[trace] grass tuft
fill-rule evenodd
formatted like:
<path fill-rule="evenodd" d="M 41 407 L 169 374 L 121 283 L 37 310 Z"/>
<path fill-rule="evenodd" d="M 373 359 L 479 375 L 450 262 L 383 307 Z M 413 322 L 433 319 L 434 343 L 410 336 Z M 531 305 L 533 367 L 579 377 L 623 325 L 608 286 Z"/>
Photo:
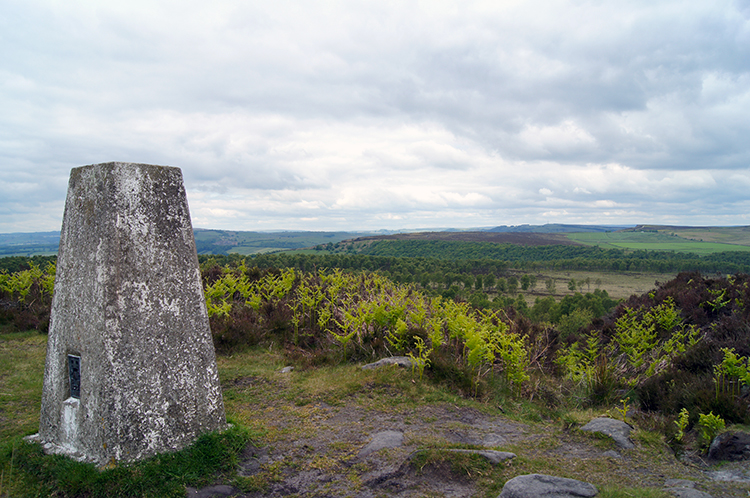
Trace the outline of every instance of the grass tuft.
<path fill-rule="evenodd" d="M 111 469 L 99 470 L 93 464 L 77 462 L 69 458 L 57 455 L 45 455 L 39 445 L 21 441 L 10 448 L 12 455 L 8 455 L 9 448 L 3 448 L 3 459 L 14 460 L 14 475 L 9 487 L 14 496 L 25 497 L 37 496 L 84 497 L 184 497 L 186 486 L 200 487 L 211 484 L 218 478 L 231 479 L 235 473 L 239 455 L 252 436 L 247 429 L 235 425 L 225 432 L 204 434 L 191 446 L 179 452 L 160 455 L 134 464 L 117 466 Z"/>

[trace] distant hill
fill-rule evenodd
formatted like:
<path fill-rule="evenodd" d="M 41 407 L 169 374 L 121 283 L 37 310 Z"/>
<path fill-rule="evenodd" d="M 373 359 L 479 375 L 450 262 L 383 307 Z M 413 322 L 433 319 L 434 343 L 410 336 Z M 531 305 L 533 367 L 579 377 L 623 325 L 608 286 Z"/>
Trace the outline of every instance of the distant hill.
<path fill-rule="evenodd" d="M 524 225 L 509 225 L 498 226 L 485 231 L 492 232 L 531 233 L 577 233 L 600 232 L 609 232 L 632 228 L 634 225 L 585 225 L 563 224 L 556 224 L 534 225 L 522 224 Z"/>
<path fill-rule="evenodd" d="M 334 244 L 341 241 L 373 234 L 366 232 L 324 232 L 302 231 L 256 232 L 201 229 L 195 229 L 194 232 L 198 254 L 229 254 L 233 253 L 247 255 L 305 248 L 321 245 Z"/>
<path fill-rule="evenodd" d="M 309 232 L 305 231 L 289 232 L 282 231 L 274 232 L 256 232 L 202 229 L 198 228 L 194 230 L 197 252 L 201 254 L 225 254 L 236 253 L 244 255 L 304 248 L 338 242 L 348 239 L 385 232 Z M 0 234 L 0 257 L 15 256 L 56 255 L 59 250 L 60 231 L 48 232 L 14 233 Z"/>
<path fill-rule="evenodd" d="M 362 240 L 429 240 L 506 243 L 531 246 L 585 244 L 606 247 L 682 250 L 703 253 L 725 250 L 733 250 L 732 246 L 750 246 L 750 227 L 691 227 L 648 225 L 590 225 L 547 224 L 543 225 L 521 225 L 465 230 L 447 228 L 417 231 L 413 230 L 356 232 L 277 231 L 263 232 L 204 229 L 198 228 L 194 230 L 198 254 L 236 254 L 247 255 L 315 247 L 333 245 L 343 241 Z M 60 231 L 48 232 L 14 233 L 0 234 L 0 257 L 15 256 L 54 255 L 58 251 Z M 673 247 L 654 246 L 654 243 L 677 242 L 682 239 L 681 245 Z M 641 241 L 633 236 L 653 236 Z M 688 241 L 703 245 L 690 246 Z M 634 243 L 647 245 L 630 247 Z"/>
<path fill-rule="evenodd" d="M 406 233 L 361 237 L 345 242 L 355 244 L 368 241 L 385 240 L 437 241 L 464 242 L 483 242 L 501 244 L 511 244 L 531 246 L 548 245 L 579 245 L 579 242 L 571 240 L 564 234 L 549 233 L 497 232 L 488 231 L 476 232 L 450 232 L 439 232 Z"/>
<path fill-rule="evenodd" d="M 58 230 L 53 232 L 12 233 L 0 234 L 0 257 L 15 256 L 52 255 L 57 253 L 59 245 L 60 235 Z"/>
<path fill-rule="evenodd" d="M 463 231 L 456 229 L 435 229 L 416 232 L 411 230 L 395 231 L 386 230 L 341 232 L 287 231 L 262 232 L 222 230 L 195 228 L 194 233 L 198 254 L 236 254 L 247 255 L 307 248 L 370 236 L 389 237 L 396 235 L 417 238 L 428 237 L 432 239 L 447 236 L 450 240 L 501 241 L 523 244 L 537 245 L 541 243 L 552 244 L 570 244 L 571 242 L 561 236 L 555 239 L 539 237 L 529 233 L 530 237 L 511 237 L 511 240 L 489 232 L 494 231 L 512 232 L 514 230 Z M 0 257 L 13 256 L 54 255 L 58 251 L 60 232 L 41 232 L 0 234 Z M 520 232 L 528 226 L 522 226 Z"/>

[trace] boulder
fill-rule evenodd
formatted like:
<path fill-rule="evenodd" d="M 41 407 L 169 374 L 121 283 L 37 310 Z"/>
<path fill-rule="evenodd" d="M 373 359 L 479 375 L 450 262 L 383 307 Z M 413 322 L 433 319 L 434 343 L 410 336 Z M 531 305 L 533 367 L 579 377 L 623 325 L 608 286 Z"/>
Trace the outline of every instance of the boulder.
<path fill-rule="evenodd" d="M 395 365 L 401 367 L 408 368 L 412 368 L 412 361 L 409 357 L 403 356 L 396 356 L 392 357 L 384 358 L 373 363 L 367 364 L 361 367 L 363 369 L 376 369 L 383 366 Z"/>
<path fill-rule="evenodd" d="M 630 449 L 634 448 L 634 444 L 629 440 L 629 435 L 633 428 L 628 424 L 622 421 L 606 417 L 600 417 L 592 420 L 579 430 L 590 432 L 598 433 L 606 435 L 610 437 L 614 440 L 618 447 L 625 449 Z"/>
<path fill-rule="evenodd" d="M 712 442 L 709 449 L 709 458 L 716 460 L 726 460 L 733 461 L 750 460 L 750 433 L 740 432 L 727 432 L 717 436 Z"/>
<path fill-rule="evenodd" d="M 504 486 L 499 498 L 535 498 L 539 497 L 560 498 L 593 497 L 598 494 L 597 489 L 591 484 L 584 482 L 571 479 L 539 474 L 529 474 L 515 477 L 507 482 Z"/>

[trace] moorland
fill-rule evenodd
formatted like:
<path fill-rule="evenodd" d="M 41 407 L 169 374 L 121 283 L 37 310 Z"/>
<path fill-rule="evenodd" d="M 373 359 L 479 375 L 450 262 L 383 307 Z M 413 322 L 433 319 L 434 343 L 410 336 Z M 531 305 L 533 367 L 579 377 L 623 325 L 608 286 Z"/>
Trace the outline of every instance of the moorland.
<path fill-rule="evenodd" d="M 479 233 L 397 234 L 324 240 L 296 250 L 254 254 L 202 254 L 199 259 L 228 413 L 239 429 L 234 435 L 200 442 L 212 448 L 171 460 L 100 473 L 32 452 L 19 438 L 36 430 L 55 260 L 52 256 L 0 258 L 0 369 L 0 494 L 78 496 L 184 495 L 185 487 L 228 482 L 249 496 L 261 496 L 310 473 L 348 484 L 314 491 L 344 496 L 362 491 L 375 463 L 354 458 L 375 427 L 362 421 L 381 419 L 405 431 L 409 451 L 423 456 L 405 463 L 415 491 L 446 468 L 465 484 L 463 496 L 496 496 L 505 481 L 518 474 L 546 470 L 595 483 L 604 496 L 665 496 L 659 486 L 665 477 L 689 477 L 714 496 L 746 496 L 747 481 L 719 482 L 709 474 L 729 467 L 705 459 L 709 440 L 723 430 L 747 430 L 750 423 L 750 256 L 745 228 L 715 229 L 641 226 L 620 231 L 553 233 Z M 476 420 L 523 427 L 492 447 L 518 454 L 508 465 L 492 467 L 445 450 L 477 447 L 474 440 L 446 436 L 464 430 L 466 412 Z M 612 446 L 577 430 L 591 417 L 607 414 L 635 426 L 635 449 L 620 451 L 620 460 L 601 455 Z M 358 366 L 394 354 L 411 358 L 412 369 L 364 373 Z M 349 429 L 328 440 L 313 437 L 316 427 L 329 427 L 332 419 Z M 253 474 L 239 474 L 237 464 L 250 458 L 258 462 Z M 281 366 L 294 366 L 293 374 L 280 374 Z M 559 456 L 570 449 L 576 458 Z"/>

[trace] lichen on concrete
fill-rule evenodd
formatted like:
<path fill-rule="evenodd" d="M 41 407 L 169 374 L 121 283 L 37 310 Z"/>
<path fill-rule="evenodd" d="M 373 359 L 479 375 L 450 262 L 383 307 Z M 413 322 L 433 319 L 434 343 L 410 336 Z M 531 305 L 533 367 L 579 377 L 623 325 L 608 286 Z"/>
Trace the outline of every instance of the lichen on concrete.
<path fill-rule="evenodd" d="M 126 163 L 107 163 L 72 169 L 62 229 L 50 326 L 39 437 L 48 449 L 78 456 L 100 464 L 116 461 L 133 461 L 162 452 L 177 450 L 191 443 L 201 433 L 225 428 L 226 423 L 214 351 L 207 316 L 190 217 L 181 172 L 178 168 Z M 70 402 L 67 355 L 80 356 L 80 395 L 74 412 Z"/>

